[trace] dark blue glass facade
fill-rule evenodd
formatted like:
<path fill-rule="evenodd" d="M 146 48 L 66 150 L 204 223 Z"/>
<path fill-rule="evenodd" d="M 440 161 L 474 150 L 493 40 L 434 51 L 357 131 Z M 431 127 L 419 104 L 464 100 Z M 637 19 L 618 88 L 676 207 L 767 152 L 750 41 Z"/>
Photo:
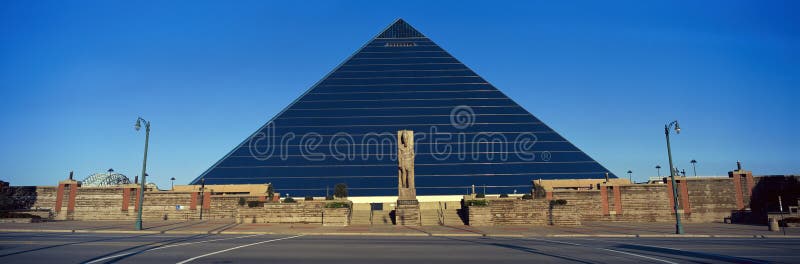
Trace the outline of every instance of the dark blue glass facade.
<path fill-rule="evenodd" d="M 277 192 L 300 196 L 309 195 L 322 196 L 337 183 L 347 183 L 351 196 L 397 195 L 396 135 L 398 130 L 409 129 L 415 132 L 417 194 L 422 195 L 467 194 L 473 184 L 478 190 L 496 193 L 528 192 L 533 179 L 576 179 L 603 178 L 609 171 L 404 21 L 398 20 L 363 47 L 274 118 L 192 182 L 197 185 L 202 177 L 207 184 L 273 183 Z"/>

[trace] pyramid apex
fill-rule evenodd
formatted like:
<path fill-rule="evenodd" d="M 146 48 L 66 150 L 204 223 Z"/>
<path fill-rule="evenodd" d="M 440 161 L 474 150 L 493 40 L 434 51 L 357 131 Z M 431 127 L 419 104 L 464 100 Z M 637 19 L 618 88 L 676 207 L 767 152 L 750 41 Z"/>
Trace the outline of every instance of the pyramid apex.
<path fill-rule="evenodd" d="M 415 38 L 426 37 L 414 28 L 404 20 L 402 18 L 398 18 L 377 37 L 380 38 Z"/>

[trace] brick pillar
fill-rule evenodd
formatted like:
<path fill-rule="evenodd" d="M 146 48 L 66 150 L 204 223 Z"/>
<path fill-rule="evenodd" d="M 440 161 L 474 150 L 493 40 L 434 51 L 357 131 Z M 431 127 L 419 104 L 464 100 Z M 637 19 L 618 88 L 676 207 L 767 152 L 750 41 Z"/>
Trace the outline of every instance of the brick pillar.
<path fill-rule="evenodd" d="M 75 184 L 69 184 L 70 192 L 68 200 L 67 212 L 70 213 L 70 212 L 74 212 L 76 200 L 79 185 Z"/>
<path fill-rule="evenodd" d="M 128 211 L 131 195 L 131 189 L 129 188 L 123 188 L 122 191 L 123 191 L 122 198 L 122 202 L 121 211 Z"/>
<path fill-rule="evenodd" d="M 259 196 L 259 201 L 262 202 L 266 202 L 267 198 L 267 196 Z"/>
<path fill-rule="evenodd" d="M 751 171 L 745 171 L 743 172 L 745 173 L 741 174 L 744 179 L 746 186 L 747 190 L 743 190 L 743 202 L 745 205 L 745 207 L 749 207 L 749 204 L 752 199 L 752 191 L 754 188 L 754 180 Z"/>
<path fill-rule="evenodd" d="M 209 193 L 203 193 L 203 201 L 202 208 L 207 210 L 210 209 L 211 199 L 211 194 Z"/>
<path fill-rule="evenodd" d="M 685 215 L 691 214 L 691 206 L 689 202 L 688 186 L 688 182 L 684 179 L 679 182 L 680 194 L 680 199 L 683 210 Z"/>
<path fill-rule="evenodd" d="M 545 194 L 546 192 L 546 197 L 545 197 L 547 201 L 553 200 L 553 192 L 551 191 L 546 191 Z"/>
<path fill-rule="evenodd" d="M 600 191 L 601 201 L 602 207 L 601 205 L 602 215 L 606 216 L 610 215 L 609 210 L 608 195 L 606 186 L 600 186 Z"/>
<path fill-rule="evenodd" d="M 741 187 L 741 179 L 738 174 L 736 174 L 733 172 L 729 172 L 729 176 L 732 180 L 734 186 L 735 196 L 736 206 L 738 210 L 746 209 L 745 208 L 743 196 L 743 191 Z"/>
<path fill-rule="evenodd" d="M 621 195 L 621 191 L 620 186 L 612 186 L 615 200 L 615 208 L 616 214 L 621 215 L 623 210 L 622 208 Z"/>
<path fill-rule="evenodd" d="M 196 210 L 198 199 L 198 194 L 197 192 L 193 192 L 191 195 L 190 211 L 191 210 Z"/>
<path fill-rule="evenodd" d="M 134 205 L 134 211 L 137 212 L 138 212 L 139 208 L 139 191 L 141 191 L 137 188 L 133 188 L 135 189 L 131 189 L 131 193 L 133 197 Z"/>
<path fill-rule="evenodd" d="M 666 193 L 668 197 L 668 199 L 670 203 L 670 210 L 673 211 L 672 213 L 674 214 L 674 210 L 673 209 L 675 205 L 674 200 L 674 190 L 672 185 L 672 181 L 668 178 L 666 181 L 667 191 Z"/>
<path fill-rule="evenodd" d="M 54 210 L 57 212 L 55 213 L 60 213 L 63 201 L 63 199 L 65 188 L 65 184 L 59 184 L 57 189 L 57 193 L 56 202 L 54 208 Z"/>

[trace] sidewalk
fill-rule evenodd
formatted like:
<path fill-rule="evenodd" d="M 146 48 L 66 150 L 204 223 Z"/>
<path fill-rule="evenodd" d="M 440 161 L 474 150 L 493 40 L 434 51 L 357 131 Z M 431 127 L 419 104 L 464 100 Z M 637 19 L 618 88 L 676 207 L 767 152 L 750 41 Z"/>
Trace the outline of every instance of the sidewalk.
<path fill-rule="evenodd" d="M 456 226 L 427 226 L 357 225 L 342 227 L 333 227 L 316 224 L 269 224 L 265 223 L 245 224 L 238 224 L 228 221 L 153 221 L 144 223 L 144 230 L 134 230 L 134 222 L 126 221 L 53 221 L 37 223 L 0 223 L 0 232 L 49 232 L 72 233 L 130 233 L 153 234 L 281 234 L 386 236 L 469 236 L 524 237 L 718 237 L 741 238 L 765 237 L 774 238 L 800 238 L 800 228 L 788 228 L 783 232 L 769 232 L 765 226 L 712 223 L 696 224 L 692 223 L 684 224 L 685 235 L 674 235 L 674 225 L 670 223 L 634 223 L 588 222 L 581 226 L 571 227 L 549 226 L 506 226 L 476 227 L 460 225 Z"/>

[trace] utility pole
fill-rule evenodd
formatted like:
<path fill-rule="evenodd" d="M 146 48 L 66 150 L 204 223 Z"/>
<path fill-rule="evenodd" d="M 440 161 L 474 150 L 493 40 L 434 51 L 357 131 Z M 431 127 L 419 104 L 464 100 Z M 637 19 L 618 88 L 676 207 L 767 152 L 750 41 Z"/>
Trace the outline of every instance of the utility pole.
<path fill-rule="evenodd" d="M 203 218 L 204 200 L 205 196 L 204 191 L 205 182 L 204 178 L 201 179 L 200 198 L 200 215 L 199 217 L 201 221 Z"/>

